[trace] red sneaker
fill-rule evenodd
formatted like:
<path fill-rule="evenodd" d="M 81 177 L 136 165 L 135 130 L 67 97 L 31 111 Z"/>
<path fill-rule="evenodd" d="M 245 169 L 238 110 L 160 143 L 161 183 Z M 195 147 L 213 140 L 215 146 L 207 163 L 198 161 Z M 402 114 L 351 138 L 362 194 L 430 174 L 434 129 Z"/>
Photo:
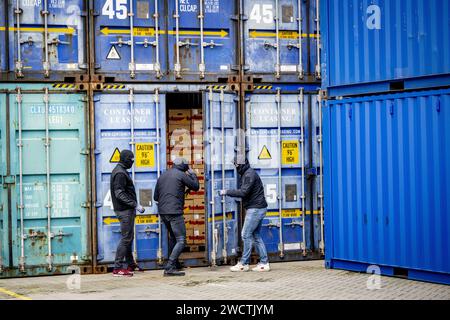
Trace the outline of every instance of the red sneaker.
<path fill-rule="evenodd" d="M 113 272 L 113 276 L 116 277 L 132 277 L 133 275 L 134 274 L 126 269 L 117 269 L 119 270 L 114 270 Z"/>

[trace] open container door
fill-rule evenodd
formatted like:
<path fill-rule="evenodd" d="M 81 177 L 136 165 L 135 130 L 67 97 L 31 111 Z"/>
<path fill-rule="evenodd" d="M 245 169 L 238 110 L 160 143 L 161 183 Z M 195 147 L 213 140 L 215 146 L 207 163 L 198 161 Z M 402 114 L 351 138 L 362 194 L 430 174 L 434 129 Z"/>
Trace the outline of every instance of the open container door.
<path fill-rule="evenodd" d="M 308 134 L 308 97 L 301 88 L 297 93 L 283 93 L 280 89 L 276 92 L 248 94 L 246 105 L 246 137 L 250 151 L 248 156 L 251 165 L 259 174 L 265 187 L 266 199 L 268 203 L 268 212 L 263 224 L 261 233 L 271 259 L 284 258 L 288 254 L 295 259 L 302 259 L 308 257 L 311 249 L 310 239 L 312 210 L 311 210 L 306 187 L 306 170 L 309 166 L 309 148 L 307 148 L 310 138 Z"/>
<path fill-rule="evenodd" d="M 210 264 L 214 266 L 220 263 L 228 263 L 229 259 L 235 260 L 238 248 L 238 205 L 235 199 L 228 197 L 220 197 L 217 192 L 222 189 L 235 189 L 237 185 L 237 173 L 233 164 L 238 132 L 238 97 L 235 93 L 215 92 L 211 90 L 205 93 L 204 99 L 205 131 L 205 149 L 206 162 L 205 179 L 206 199 L 208 211 L 207 216 L 208 257 Z"/>
<path fill-rule="evenodd" d="M 112 265 L 115 259 L 116 249 L 121 237 L 119 222 L 113 210 L 110 189 L 110 174 L 119 161 L 120 151 L 125 149 L 132 150 L 135 155 L 135 162 L 130 173 L 135 185 L 138 201 L 145 209 L 145 213 L 136 217 L 135 236 L 133 247 L 133 253 L 134 257 L 141 267 L 155 269 L 167 256 L 167 232 L 157 215 L 157 206 L 153 199 L 154 190 L 160 173 L 166 168 L 166 142 L 164 137 L 166 130 L 165 95 L 158 92 L 150 93 L 139 93 L 130 88 L 127 92 L 108 92 L 104 91 L 95 95 L 96 166 L 96 184 L 97 198 L 96 203 L 97 211 L 98 263 Z"/>

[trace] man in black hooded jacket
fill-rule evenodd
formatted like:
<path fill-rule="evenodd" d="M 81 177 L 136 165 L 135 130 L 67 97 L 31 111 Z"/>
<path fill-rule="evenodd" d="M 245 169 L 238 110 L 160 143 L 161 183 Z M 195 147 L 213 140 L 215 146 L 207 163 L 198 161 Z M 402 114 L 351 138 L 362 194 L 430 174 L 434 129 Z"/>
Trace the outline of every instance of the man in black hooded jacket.
<path fill-rule="evenodd" d="M 265 198 L 264 187 L 261 179 L 254 169 L 250 167 L 248 159 L 243 160 L 238 157 L 234 163 L 241 178 L 240 188 L 235 190 L 220 190 L 218 195 L 242 198 L 242 202 L 243 206 L 246 210 L 246 214 L 244 224 L 242 230 L 242 238 L 244 246 L 241 260 L 234 266 L 229 269 L 233 272 L 237 272 L 248 271 L 253 244 L 256 248 L 260 256 L 260 261 L 256 267 L 251 271 L 263 272 L 270 271 L 270 267 L 266 248 L 261 236 L 261 229 L 263 220 L 266 215 L 268 205 Z"/>
<path fill-rule="evenodd" d="M 154 199 L 158 204 L 158 212 L 162 221 L 168 229 L 169 235 L 169 248 L 170 256 L 164 272 L 164 276 L 182 276 L 186 273 L 179 271 L 180 267 L 178 259 L 185 246 L 186 236 L 186 229 L 183 214 L 184 204 L 185 200 L 186 188 L 195 191 L 199 191 L 199 181 L 193 170 L 189 168 L 186 160 L 182 158 L 177 158 L 174 162 L 174 166 L 161 175 L 157 182 L 154 194 Z"/>
<path fill-rule="evenodd" d="M 138 204 L 134 184 L 127 170 L 133 166 L 134 160 L 133 152 L 129 150 L 123 150 L 120 154 L 120 161 L 111 173 L 110 183 L 111 195 L 114 211 L 120 222 L 121 238 L 116 251 L 115 264 L 113 275 L 118 277 L 127 276 L 133 276 L 133 272 L 137 267 L 132 254 L 132 247 L 134 236 L 134 226 L 136 214 L 136 210 L 142 213 L 146 210 L 142 206 Z M 123 267 L 123 259 L 128 267 Z"/>

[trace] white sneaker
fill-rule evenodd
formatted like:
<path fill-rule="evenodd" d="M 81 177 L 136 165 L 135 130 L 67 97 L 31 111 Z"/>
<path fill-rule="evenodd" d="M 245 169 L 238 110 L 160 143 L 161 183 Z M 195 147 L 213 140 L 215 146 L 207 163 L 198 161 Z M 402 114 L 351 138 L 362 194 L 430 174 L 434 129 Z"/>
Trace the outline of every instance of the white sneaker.
<path fill-rule="evenodd" d="M 257 266 L 252 269 L 252 271 L 259 272 L 266 272 L 270 271 L 270 267 L 269 263 L 265 264 L 259 263 Z"/>
<path fill-rule="evenodd" d="M 238 263 L 234 266 L 230 268 L 230 271 L 233 272 L 245 272 L 249 271 L 249 265 L 244 265 L 240 262 Z"/>

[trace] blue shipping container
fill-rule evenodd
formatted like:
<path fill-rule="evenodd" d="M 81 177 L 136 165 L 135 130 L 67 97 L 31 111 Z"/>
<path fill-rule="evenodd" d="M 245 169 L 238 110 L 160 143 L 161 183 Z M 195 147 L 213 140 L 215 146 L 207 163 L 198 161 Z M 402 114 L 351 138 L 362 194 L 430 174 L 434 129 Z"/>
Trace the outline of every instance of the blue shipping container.
<path fill-rule="evenodd" d="M 450 85 L 450 3 L 446 0 L 418 0 L 402 1 L 376 0 L 372 1 L 354 0 L 323 0 L 321 4 L 321 26 L 323 66 L 323 85 L 328 91 L 328 96 L 340 96 L 381 92 L 399 89 L 414 89 L 446 86 Z"/>
<path fill-rule="evenodd" d="M 141 81 L 145 80 L 160 81 L 216 81 L 220 78 L 225 78 L 238 73 L 237 30 L 237 1 L 213 0 L 166 1 L 122 0 L 103 0 L 94 2 L 94 37 L 92 41 L 95 49 L 95 73 L 99 76 L 99 80 L 118 81 Z"/>
<path fill-rule="evenodd" d="M 85 0 L 61 0 L 51 1 L 47 0 L 37 1 L 15 1 L 11 0 L 0 5 L 1 26 L 0 35 L 1 64 L 2 80 L 13 80 L 20 79 L 37 81 L 41 80 L 62 81 L 79 76 L 75 81 L 85 81 L 83 74 L 87 73 L 86 30 L 86 18 L 82 15 L 87 9 Z M 4 7 L 7 2 L 8 8 Z"/>
<path fill-rule="evenodd" d="M 450 90 L 439 90 L 375 96 L 329 101 L 324 108 L 324 167 L 325 189 L 326 267 L 363 271 L 370 265 L 378 265 L 382 274 L 390 275 L 403 274 L 412 279 L 450 284 L 450 166 Z"/>
<path fill-rule="evenodd" d="M 295 94 L 280 90 L 276 93 L 257 93 L 249 94 L 246 106 L 246 135 L 249 148 L 249 159 L 252 166 L 260 175 L 266 190 L 266 198 L 269 205 L 267 217 L 264 221 L 262 229 L 262 235 L 269 254 L 283 256 L 290 254 L 299 254 L 304 257 L 309 256 L 316 253 L 321 244 L 321 226 L 320 211 L 313 209 L 318 207 L 315 196 L 312 209 L 310 200 L 313 196 L 307 186 L 307 171 L 311 165 L 310 158 L 317 158 L 317 149 L 312 149 L 316 156 L 310 157 L 310 145 L 312 137 L 309 133 L 309 113 L 312 112 L 311 119 L 317 119 L 318 114 L 316 109 L 309 107 L 317 105 L 315 95 L 305 94 L 302 89 Z M 313 232 L 314 243 L 311 242 Z"/>
<path fill-rule="evenodd" d="M 79 267 L 90 266 L 91 260 L 89 220 L 87 130 L 86 132 L 87 106 L 85 94 L 80 94 L 65 90 L 58 90 L 49 86 L 44 89 L 35 85 L 9 85 L 9 90 L 0 94 L 0 105 L 1 139 L 2 213 L 0 223 L 0 241 L 2 252 L 0 262 L 0 277 L 10 277 L 47 275 L 76 272 L 80 273 Z"/>
<path fill-rule="evenodd" d="M 271 0 L 267 1 L 255 0 L 243 0 L 243 11 L 245 15 L 244 26 L 244 69 L 246 74 L 262 79 L 262 82 L 282 81 L 287 82 L 310 81 L 318 81 L 321 72 L 316 72 L 318 45 L 317 11 L 316 6 L 318 1 L 293 0 Z"/>

